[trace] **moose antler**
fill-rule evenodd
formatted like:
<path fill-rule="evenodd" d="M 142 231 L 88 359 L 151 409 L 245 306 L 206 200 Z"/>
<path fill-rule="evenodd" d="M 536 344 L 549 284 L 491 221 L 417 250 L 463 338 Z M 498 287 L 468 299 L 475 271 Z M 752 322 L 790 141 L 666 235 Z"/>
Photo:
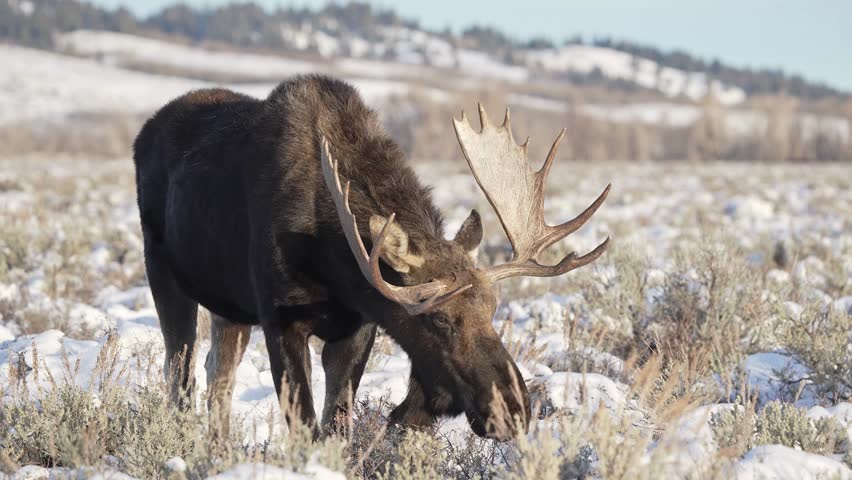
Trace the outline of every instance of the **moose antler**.
<path fill-rule="evenodd" d="M 402 287 L 390 284 L 382 278 L 379 261 L 386 236 L 395 217 L 395 213 L 390 215 L 379 235 L 373 238 L 371 251 L 368 255 L 358 230 L 356 220 L 349 205 L 349 180 L 341 187 L 339 175 L 339 163 L 330 154 L 328 141 L 322 136 L 321 160 L 324 179 L 333 199 L 344 234 L 362 273 L 369 283 L 385 297 L 399 304 L 412 316 L 423 314 L 455 297 L 472 286 L 470 284 L 456 288 L 447 293 L 448 285 L 440 281 L 436 281 L 409 287 Z"/>
<path fill-rule="evenodd" d="M 494 281 L 514 276 L 531 276 L 546 277 L 557 276 L 592 262 L 600 256 L 608 246 L 609 238 L 586 255 L 579 257 L 573 251 L 556 265 L 543 265 L 538 262 L 538 255 L 549 246 L 580 228 L 595 212 L 605 200 L 610 189 L 609 184 L 595 201 L 574 219 L 557 226 L 550 226 L 544 222 L 544 193 L 546 180 L 560 143 L 566 134 L 564 128 L 555 140 L 541 169 L 534 173 L 529 164 L 527 153 L 529 138 L 520 146 L 514 141 L 511 130 L 509 109 L 500 128 L 491 124 L 483 106 L 479 104 L 481 132 L 475 132 L 462 111 L 461 121 L 453 119 L 457 137 L 465 157 L 477 182 L 497 214 L 513 248 L 514 253 L 512 262 L 486 269 L 486 273 Z"/>

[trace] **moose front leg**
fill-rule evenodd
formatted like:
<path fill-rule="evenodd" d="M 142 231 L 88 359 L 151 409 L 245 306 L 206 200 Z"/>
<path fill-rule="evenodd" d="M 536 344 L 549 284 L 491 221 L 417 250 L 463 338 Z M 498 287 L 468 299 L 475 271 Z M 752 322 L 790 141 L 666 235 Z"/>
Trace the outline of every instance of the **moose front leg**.
<path fill-rule="evenodd" d="M 311 318 L 288 318 L 278 315 L 275 320 L 262 323 L 270 362 L 271 372 L 287 424 L 292 430 L 294 422 L 300 422 L 312 429 L 315 439 L 319 434 L 311 390 L 311 362 L 308 344 L 308 337 L 310 333 Z M 286 393 L 286 398 L 281 397 Z"/>
<path fill-rule="evenodd" d="M 372 323 L 364 323 L 352 336 L 338 341 L 325 343 L 322 354 L 322 362 L 326 379 L 326 392 L 322 420 L 322 428 L 325 433 L 331 433 L 339 430 L 343 423 L 351 419 L 351 409 L 354 398 L 374 343 L 377 326 Z"/>

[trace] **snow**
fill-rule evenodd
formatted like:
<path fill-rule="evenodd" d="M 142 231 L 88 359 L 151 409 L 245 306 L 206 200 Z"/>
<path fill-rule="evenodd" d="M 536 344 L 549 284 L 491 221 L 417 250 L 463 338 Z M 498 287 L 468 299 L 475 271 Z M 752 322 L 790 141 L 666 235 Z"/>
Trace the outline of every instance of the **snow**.
<path fill-rule="evenodd" d="M 852 479 L 852 471 L 840 461 L 830 458 L 797 450 L 792 448 L 779 445 L 767 445 L 754 448 L 736 465 L 733 478 L 737 480 L 798 480 L 823 478 Z"/>
<path fill-rule="evenodd" d="M 110 326 L 106 314 L 98 309 L 82 303 L 75 303 L 68 312 L 70 324 L 80 329 L 78 330 L 72 330 L 71 333 L 79 333 L 89 331 L 95 332 L 98 334 L 104 334 Z"/>
<path fill-rule="evenodd" d="M 0 55 L 7 61 L 0 73 L 0 123 L 27 122 L 46 118 L 55 121 L 76 113 L 107 113 L 114 112 L 144 114 L 153 112 L 167 102 L 193 89 L 223 87 L 258 98 L 265 98 L 274 87 L 274 83 L 250 83 L 220 84 L 132 71 L 83 59 L 11 45 L 0 45 Z M 406 82 L 380 79 L 355 79 L 350 80 L 369 104 L 377 105 L 394 96 L 403 96 L 418 91 L 434 101 L 445 102 L 450 98 L 445 92 L 434 88 L 417 88 Z M 54 74 L 58 71 L 62 71 L 62 81 L 57 81 Z"/>
<path fill-rule="evenodd" d="M 756 391 L 761 402 L 766 402 L 777 399 L 779 388 L 783 385 L 777 374 L 781 372 L 786 372 L 792 375 L 795 380 L 801 379 L 807 381 L 808 375 L 808 370 L 785 352 L 765 352 L 750 355 L 745 359 L 744 370 L 748 378 L 749 385 Z"/>
<path fill-rule="evenodd" d="M 182 458 L 178 457 L 173 457 L 168 459 L 164 464 L 167 469 L 173 472 L 179 472 L 181 473 L 187 471 L 187 464 Z"/>
<path fill-rule="evenodd" d="M 8 45 L 0 45 L 0 57 L 4 58 L 4 67 L 0 72 L 0 123 L 19 122 L 42 117 L 60 118 L 77 111 L 100 112 L 118 111 L 131 112 L 146 112 L 155 110 L 165 102 L 192 89 L 203 87 L 203 83 L 190 80 L 132 72 L 98 64 L 88 61 L 32 49 Z M 57 81 L 56 72 L 62 72 L 62 81 Z"/>
<path fill-rule="evenodd" d="M 262 480 L 345 480 L 345 474 L 328 469 L 312 460 L 300 471 L 293 470 L 262 463 L 251 463 L 239 464 L 221 473 L 207 477 L 208 480 L 241 480 L 245 479 Z M 59 467 L 50 469 L 38 466 L 25 466 L 16 471 L 13 479 L 18 480 L 45 480 L 57 478 L 75 478 L 91 480 L 136 480 L 135 478 L 117 471 L 86 468 L 80 468 L 72 470 Z M 184 478 L 187 466 L 183 459 L 175 457 L 166 461 L 166 467 L 179 478 Z"/>
<path fill-rule="evenodd" d="M 718 448 L 713 433 L 713 429 L 709 422 L 713 415 L 720 412 L 737 408 L 734 404 L 725 403 L 701 406 L 685 413 L 663 434 L 650 453 L 657 448 L 670 448 L 674 451 L 666 456 L 665 461 L 669 464 L 669 468 L 678 473 L 678 477 L 691 478 L 711 461 Z"/>
<path fill-rule="evenodd" d="M 78 30 L 57 35 L 57 45 L 61 50 L 89 57 L 98 57 L 103 63 L 122 65 L 144 64 L 164 66 L 201 73 L 216 73 L 229 76 L 252 77 L 258 79 L 278 79 L 297 74 L 316 72 L 320 67 L 317 63 L 285 58 L 279 56 L 254 54 L 243 52 L 215 51 L 193 46 L 179 44 L 174 42 L 114 32 L 85 30 Z"/>
<path fill-rule="evenodd" d="M 424 74 L 424 70 L 414 66 L 397 63 L 357 58 L 343 58 L 335 61 L 334 64 L 337 69 L 345 74 L 354 76 L 378 79 L 389 78 L 410 78 L 419 76 Z"/>
<path fill-rule="evenodd" d="M 497 61 L 485 53 L 477 51 L 464 49 L 457 50 L 459 67 L 462 71 L 470 75 L 492 79 L 500 79 L 516 83 L 525 82 L 529 77 L 529 71 L 524 67 L 508 65 Z"/>
<path fill-rule="evenodd" d="M 852 403 L 847 402 L 843 402 L 834 406 L 826 407 L 817 405 L 809 409 L 807 415 L 810 418 L 815 420 L 821 418 L 832 417 L 842 426 L 846 428 L 847 432 L 847 440 L 852 446 Z"/>
<path fill-rule="evenodd" d="M 453 46 L 446 40 L 422 31 L 401 27 L 380 27 L 379 31 L 384 37 L 383 44 L 389 44 L 396 51 L 397 59 L 404 63 L 427 64 L 440 68 L 453 68 L 456 64 L 456 57 Z M 409 57 L 409 61 L 405 61 L 405 57 Z"/>
<path fill-rule="evenodd" d="M 684 96 L 693 100 L 699 100 L 711 93 L 723 105 L 734 105 L 743 102 L 747 96 L 741 88 L 724 85 L 716 81 L 709 81 L 703 73 L 687 72 L 672 68 L 661 66 L 650 60 L 634 56 L 630 54 L 609 48 L 578 45 L 570 45 L 559 48 L 530 50 L 524 54 L 528 66 L 552 72 L 577 72 L 587 74 L 597 71 L 609 78 L 632 81 L 645 88 L 658 90 L 670 97 Z"/>
<path fill-rule="evenodd" d="M 557 372 L 532 382 L 531 389 L 541 386 L 546 388 L 546 399 L 551 407 L 573 413 L 578 413 L 582 411 L 587 414 L 592 415 L 601 407 L 613 412 L 624 406 L 627 392 L 627 387 L 599 374 L 585 374 L 573 372 Z"/>
<path fill-rule="evenodd" d="M 50 470 L 44 467 L 33 465 L 28 465 L 22 467 L 15 472 L 14 480 L 47 480 L 50 475 Z"/>
<path fill-rule="evenodd" d="M 833 306 L 837 311 L 842 312 L 846 312 L 847 314 L 852 315 L 852 295 L 848 295 L 838 299 L 834 301 Z"/>
<path fill-rule="evenodd" d="M 4 342 L 14 340 L 15 336 L 9 327 L 5 325 L 0 325 L 0 344 L 1 346 Z"/>
<path fill-rule="evenodd" d="M 219 474 L 208 478 L 211 480 L 240 480 L 249 478 L 257 480 L 343 480 L 346 478 L 341 472 L 334 472 L 314 463 L 309 463 L 306 467 L 304 472 L 296 472 L 289 469 L 285 469 L 261 463 L 255 463 L 251 464 L 242 464 Z"/>

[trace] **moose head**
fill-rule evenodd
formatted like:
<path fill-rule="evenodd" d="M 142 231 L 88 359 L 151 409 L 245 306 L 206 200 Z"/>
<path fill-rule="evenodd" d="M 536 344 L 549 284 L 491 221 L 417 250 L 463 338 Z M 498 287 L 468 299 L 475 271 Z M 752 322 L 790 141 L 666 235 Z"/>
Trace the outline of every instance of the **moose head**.
<path fill-rule="evenodd" d="M 325 183 L 330 191 L 346 238 L 363 276 L 382 295 L 404 309 L 402 333 L 395 335 L 412 359 L 412 378 L 422 391 L 424 409 L 428 415 L 465 413 L 475 434 L 504 440 L 517 433 L 515 426 L 519 425 L 526 429 L 530 419 L 529 396 L 519 370 L 502 344 L 492 322 L 498 303 L 493 288 L 496 281 L 515 276 L 555 277 L 593 262 L 606 250 L 610 238 L 582 257 L 572 252 L 554 265 L 540 264 L 539 257 L 545 249 L 578 229 L 587 222 L 605 200 L 610 188 L 609 184 L 594 202 L 575 218 L 555 227 L 544 222 L 544 195 L 546 179 L 565 133 L 564 129 L 555 140 L 541 169 L 533 172 L 527 157 L 528 140 L 519 146 L 512 136 L 508 109 L 502 125 L 498 127 L 490 123 L 484 108 L 479 105 L 481 131 L 474 130 L 462 111 L 461 120 L 454 120 L 455 131 L 468 165 L 497 215 L 513 248 L 513 258 L 509 263 L 483 268 L 476 266 L 470 254 L 483 238 L 480 215 L 474 209 L 453 240 L 436 239 L 425 245 L 412 245 L 408 234 L 394 222 L 394 214 L 384 217 L 375 215 L 368 219 L 372 245 L 368 253 L 349 205 L 349 181 L 341 185 L 337 160 L 332 157 L 327 141 L 322 140 L 322 166 Z M 391 274 L 400 285 L 392 284 L 384 279 Z"/>

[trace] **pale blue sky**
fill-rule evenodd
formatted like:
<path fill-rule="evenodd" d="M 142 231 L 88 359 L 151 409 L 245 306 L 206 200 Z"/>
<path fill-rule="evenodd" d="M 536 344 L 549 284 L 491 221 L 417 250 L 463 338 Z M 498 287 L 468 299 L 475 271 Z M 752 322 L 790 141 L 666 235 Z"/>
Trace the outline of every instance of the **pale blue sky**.
<path fill-rule="evenodd" d="M 681 48 L 705 58 L 716 57 L 736 66 L 771 67 L 802 74 L 809 79 L 822 81 L 852 91 L 852 0 L 721 0 L 696 2 L 691 0 L 441 0 L 368 0 L 374 5 L 393 8 L 404 16 L 417 19 L 426 27 L 458 29 L 475 23 L 496 26 L 513 36 L 522 39 L 542 34 L 558 41 L 578 33 L 590 38 L 603 35 L 634 40 L 667 49 Z M 125 5 L 142 14 L 149 14 L 173 0 L 93 0 L 97 3 L 109 6 Z M 326 4 L 328 0 L 257 0 L 267 7 L 287 5 L 318 7 Z M 191 5 L 210 6 L 225 4 L 230 0 L 184 0 Z"/>

